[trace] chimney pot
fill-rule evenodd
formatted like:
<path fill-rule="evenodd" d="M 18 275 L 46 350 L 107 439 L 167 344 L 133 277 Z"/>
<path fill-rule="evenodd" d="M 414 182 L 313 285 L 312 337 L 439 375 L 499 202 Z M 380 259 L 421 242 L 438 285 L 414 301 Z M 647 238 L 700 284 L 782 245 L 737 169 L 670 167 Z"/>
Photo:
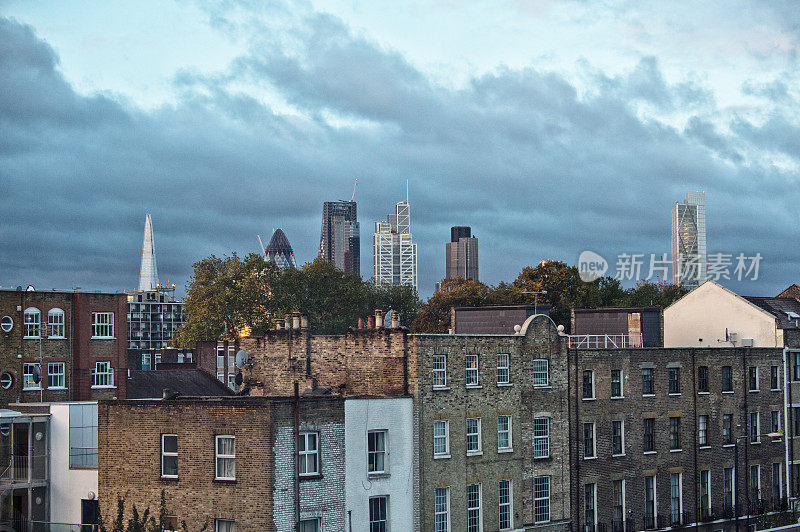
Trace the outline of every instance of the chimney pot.
<path fill-rule="evenodd" d="M 275 321 L 276 326 L 276 330 L 281 330 L 283 327 L 283 320 L 279 319 Z"/>
<path fill-rule="evenodd" d="M 300 328 L 300 318 L 299 314 L 296 313 L 292 315 L 292 329 L 297 330 L 301 329 Z"/>
<path fill-rule="evenodd" d="M 383 311 L 376 308 L 375 313 L 375 328 L 378 329 L 383 327 Z"/>
<path fill-rule="evenodd" d="M 359 317 L 358 320 L 358 329 L 363 329 L 364 327 L 364 319 L 363 317 Z"/>
<path fill-rule="evenodd" d="M 301 329 L 308 329 L 309 324 L 308 321 L 308 316 L 306 315 L 301 315 Z"/>
<path fill-rule="evenodd" d="M 394 329 L 399 328 L 400 324 L 399 318 L 399 314 L 395 311 L 393 311 L 391 317 L 391 327 Z"/>
<path fill-rule="evenodd" d="M 368 319 L 368 328 L 370 329 L 374 329 L 375 325 L 375 316 L 369 316 Z"/>

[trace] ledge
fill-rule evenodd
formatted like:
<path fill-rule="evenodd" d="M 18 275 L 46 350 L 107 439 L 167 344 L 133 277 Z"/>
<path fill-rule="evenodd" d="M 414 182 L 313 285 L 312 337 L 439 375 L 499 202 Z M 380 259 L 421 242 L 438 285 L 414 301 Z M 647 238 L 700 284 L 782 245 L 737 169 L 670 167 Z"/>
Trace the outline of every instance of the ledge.
<path fill-rule="evenodd" d="M 375 479 L 390 478 L 390 473 L 385 471 L 383 472 L 368 472 L 367 476 L 369 480 L 370 479 Z"/>
<path fill-rule="evenodd" d="M 450 387 L 448 386 L 444 386 L 434 385 L 433 387 L 433 391 L 446 391 L 450 390 Z"/>
<path fill-rule="evenodd" d="M 227 484 L 236 484 L 236 479 L 234 478 L 214 478 L 213 481 L 214 483 Z"/>
<path fill-rule="evenodd" d="M 464 386 L 467 388 L 465 389 L 479 389 L 483 388 L 483 386 L 479 384 L 468 384 Z"/>
<path fill-rule="evenodd" d="M 648 393 L 650 394 L 642 394 L 642 397 L 656 397 L 656 394 L 652 393 Z"/>
<path fill-rule="evenodd" d="M 477 451 L 467 451 L 466 455 L 469 457 L 472 456 L 481 456 L 483 455 L 483 451 L 481 450 Z"/>
<path fill-rule="evenodd" d="M 300 481 L 313 480 L 319 480 L 323 478 L 323 474 L 314 474 L 310 475 L 298 475 L 298 477 Z"/>
<path fill-rule="evenodd" d="M 620 400 L 625 398 L 625 396 L 623 395 L 619 396 L 613 396 L 609 399 L 614 400 Z"/>
<path fill-rule="evenodd" d="M 435 459 L 433 460 L 444 459 L 450 459 L 451 457 L 452 456 L 448 453 L 449 454 L 434 454 L 433 458 Z"/>
<path fill-rule="evenodd" d="M 497 386 L 500 387 L 512 387 L 513 385 L 513 383 L 509 382 L 507 383 L 497 383 Z"/>
<path fill-rule="evenodd" d="M 710 391 L 697 391 L 698 395 L 710 395 Z"/>
<path fill-rule="evenodd" d="M 63 391 L 67 390 L 67 387 L 63 386 L 50 386 L 46 389 L 50 390 L 59 391 Z"/>
<path fill-rule="evenodd" d="M 513 453 L 513 448 L 498 448 L 497 452 L 500 454 L 505 453 Z"/>
<path fill-rule="evenodd" d="M 582 401 L 587 402 L 597 401 L 597 398 L 595 397 L 591 397 L 589 398 L 582 398 Z"/>
<path fill-rule="evenodd" d="M 657 451 L 643 451 L 643 454 L 646 455 L 653 455 L 657 454 Z"/>

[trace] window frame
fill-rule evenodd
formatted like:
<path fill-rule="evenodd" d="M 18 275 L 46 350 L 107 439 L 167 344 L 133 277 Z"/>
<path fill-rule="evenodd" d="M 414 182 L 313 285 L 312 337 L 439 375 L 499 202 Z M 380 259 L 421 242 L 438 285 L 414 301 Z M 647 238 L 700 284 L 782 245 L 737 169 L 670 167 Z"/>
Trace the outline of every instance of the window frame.
<path fill-rule="evenodd" d="M 680 376 L 680 367 L 668 367 L 668 395 L 681 395 Z"/>
<path fill-rule="evenodd" d="M 550 458 L 550 417 L 546 416 L 533 417 L 533 459 L 545 459 Z M 546 454 L 536 454 L 544 451 Z M 545 426 L 543 432 L 542 429 L 541 425 Z"/>
<path fill-rule="evenodd" d="M 467 518 L 467 532 L 481 532 L 483 528 L 482 499 L 482 483 L 471 483 L 466 486 Z M 471 506 L 470 493 L 471 488 L 473 489 L 477 489 L 477 506 Z M 474 512 L 477 511 L 476 519 L 477 519 L 476 527 L 473 527 L 470 522 L 471 518 L 470 512 Z"/>
<path fill-rule="evenodd" d="M 681 472 L 670 473 L 670 524 L 673 526 L 681 524 L 683 512 L 683 476 Z M 676 485 L 672 481 L 677 477 L 677 510 L 675 507 L 676 498 L 674 493 Z M 677 520 L 675 518 L 677 512 Z"/>
<path fill-rule="evenodd" d="M 465 423 L 466 430 L 465 431 L 465 444 L 467 456 L 479 455 L 483 454 L 482 447 L 481 422 L 481 418 L 466 418 Z M 475 436 L 477 443 L 477 449 L 470 449 L 470 436 Z M 470 432 L 470 421 L 475 421 L 476 432 Z"/>
<path fill-rule="evenodd" d="M 625 424 L 623 419 L 617 419 L 612 421 L 612 457 L 624 456 L 626 455 L 625 444 Z M 620 428 L 619 441 L 619 446 L 620 452 L 616 452 L 616 440 L 617 442 L 616 427 L 618 423 Z"/>
<path fill-rule="evenodd" d="M 712 512 L 712 492 L 711 469 L 701 469 L 700 471 L 698 487 L 698 492 L 701 512 L 704 510 L 708 512 L 708 517 L 710 517 Z M 704 488 L 708 489 L 706 494 L 707 500 L 705 505 L 703 504 Z M 704 485 L 704 476 L 706 477 L 705 486 Z"/>
<path fill-rule="evenodd" d="M 320 443 L 320 435 L 319 431 L 300 431 L 298 435 L 298 442 L 297 473 L 299 478 L 317 478 L 321 476 Z M 315 470 L 310 472 L 309 471 L 301 472 L 300 464 L 303 463 L 307 468 L 309 455 L 314 457 Z M 313 450 L 309 450 L 309 436 L 314 435 L 314 441 L 315 445 Z M 305 449 L 301 449 L 300 442 L 301 438 L 304 443 Z"/>
<path fill-rule="evenodd" d="M 611 369 L 611 399 L 615 399 L 624 398 L 623 377 L 623 369 Z M 617 375 L 617 380 L 615 380 L 615 372 Z M 619 389 L 615 391 L 615 385 Z M 613 393 L 618 390 L 617 394 Z"/>
<path fill-rule="evenodd" d="M 770 421 L 771 433 L 781 433 L 781 414 L 780 410 L 771 410 Z"/>
<path fill-rule="evenodd" d="M 657 475 L 646 475 L 644 478 L 644 486 L 645 504 L 643 516 L 643 527 L 645 530 L 653 528 L 656 526 L 656 517 L 658 514 L 657 481 Z M 652 502 L 652 515 L 649 516 L 652 521 L 650 528 L 646 521 L 648 517 L 648 504 Z M 652 492 L 652 499 L 648 495 L 648 479 L 651 484 Z"/>
<path fill-rule="evenodd" d="M 450 532 L 450 521 L 449 517 L 450 511 L 450 486 L 438 487 L 434 489 L 434 532 Z M 441 503 L 443 503 L 440 507 L 440 498 L 442 499 Z"/>
<path fill-rule="evenodd" d="M 47 374 L 48 380 L 48 389 L 62 390 L 66 390 L 66 382 L 65 378 L 66 372 L 66 362 L 48 362 L 48 370 Z M 60 377 L 60 384 L 52 384 L 52 377 Z M 60 372 L 58 371 L 53 371 L 54 367 L 56 370 L 60 368 Z"/>
<path fill-rule="evenodd" d="M 161 469 L 160 467 L 161 474 L 161 478 L 168 479 L 177 479 L 179 474 L 178 461 L 179 452 L 178 443 L 178 437 L 177 433 L 161 433 L 161 451 L 160 455 Z M 176 474 L 169 474 L 165 473 L 165 457 L 175 458 L 175 466 Z M 168 437 L 175 437 L 175 451 L 166 451 L 165 440 Z"/>
<path fill-rule="evenodd" d="M 597 483 L 586 483 L 584 486 L 584 503 L 583 507 L 584 519 L 586 530 L 597 531 L 598 518 L 597 491 Z M 590 511 L 591 513 L 591 526 L 590 523 Z"/>
<path fill-rule="evenodd" d="M 500 479 L 498 482 L 498 526 L 501 531 L 510 530 L 514 529 L 513 508 L 513 479 Z M 504 489 L 507 493 L 504 497 L 503 493 Z M 506 499 L 504 503 L 504 498 Z"/>
<path fill-rule="evenodd" d="M 654 373 L 653 368 L 642 368 L 642 396 L 655 396 L 654 377 Z M 647 375 L 647 378 L 644 377 Z"/>
<path fill-rule="evenodd" d="M 41 311 L 36 307 L 27 307 L 23 314 L 23 322 L 24 334 L 23 339 L 41 339 Z"/>
<path fill-rule="evenodd" d="M 512 415 L 497 415 L 497 437 L 498 453 L 502 453 L 513 452 L 513 436 Z M 507 441 L 508 445 L 504 447 L 501 447 L 501 434 L 504 433 L 507 435 Z M 501 430 L 500 424 L 502 419 L 507 419 L 507 427 L 505 430 Z"/>
<path fill-rule="evenodd" d="M 95 367 L 92 371 L 92 382 L 91 389 L 106 389 L 115 388 L 114 381 L 114 369 L 112 366 L 110 361 L 95 361 Z M 101 367 L 106 368 L 101 372 Z"/>
<path fill-rule="evenodd" d="M 47 325 L 48 339 L 65 339 L 65 313 L 63 309 L 55 307 L 48 311 L 48 318 Z M 51 318 L 60 318 L 60 322 L 53 320 L 51 322 Z M 60 334 L 57 334 L 52 331 L 60 331 Z"/>
<path fill-rule="evenodd" d="M 748 366 L 748 392 L 756 392 L 760 391 L 759 386 L 759 366 Z M 755 387 L 752 385 L 755 384 Z"/>
<path fill-rule="evenodd" d="M 144 371 L 150 371 L 152 368 L 152 357 L 150 353 L 142 353 L 141 365 L 141 369 Z"/>
<path fill-rule="evenodd" d="M 760 423 L 760 412 L 756 411 L 753 411 L 749 413 L 749 441 L 752 444 L 757 444 L 761 443 L 760 434 L 761 436 Z"/>
<path fill-rule="evenodd" d="M 377 527 L 376 530 L 380 530 L 389 531 L 389 495 L 377 495 L 369 497 L 368 502 L 369 530 L 372 531 L 373 527 Z M 383 506 L 382 510 L 383 512 L 382 519 L 380 515 L 376 517 L 373 513 L 374 508 L 373 504 L 377 502 L 379 505 L 382 500 L 383 502 Z"/>
<path fill-rule="evenodd" d="M 431 371 L 432 375 L 432 385 L 434 390 L 442 390 L 447 389 L 447 354 L 432 354 L 432 367 Z"/>
<path fill-rule="evenodd" d="M 41 376 L 41 365 L 39 362 L 25 362 L 23 365 L 23 374 L 22 391 L 38 391 L 42 390 L 42 382 L 41 377 L 38 384 L 33 381 L 33 368 L 38 367 Z"/>
<path fill-rule="evenodd" d="M 231 519 L 216 519 L 216 517 L 214 521 L 215 525 L 215 532 L 227 532 L 227 531 L 231 529 L 227 528 L 227 526 L 225 531 L 220 530 L 220 525 L 224 523 L 229 523 L 232 527 L 233 532 L 234 530 L 235 532 L 235 520 Z"/>
<path fill-rule="evenodd" d="M 655 418 L 650 417 L 648 418 L 643 418 L 643 425 L 642 429 L 643 437 L 643 453 L 652 453 L 656 452 L 655 443 Z M 648 426 L 650 430 L 648 432 Z"/>
<path fill-rule="evenodd" d="M 708 366 L 698 366 L 698 393 L 709 393 L 709 370 Z"/>
<path fill-rule="evenodd" d="M 721 391 L 724 393 L 733 393 L 733 371 L 732 366 L 722 366 L 721 373 Z"/>
<path fill-rule="evenodd" d="M 468 387 L 480 387 L 479 372 L 479 355 L 475 354 L 465 354 L 465 385 Z"/>
<path fill-rule="evenodd" d="M 549 387 L 549 359 L 532 359 L 532 386 L 538 388 Z"/>
<path fill-rule="evenodd" d="M 92 311 L 91 334 L 91 339 L 115 339 L 115 330 L 114 325 L 115 313 L 106 311 Z M 101 322 L 102 319 L 108 319 L 108 322 L 103 321 Z M 109 333 L 107 334 L 99 334 L 101 333 Z"/>
<path fill-rule="evenodd" d="M 384 429 L 374 429 L 367 432 L 367 469 L 368 475 L 383 475 L 388 474 L 389 470 L 388 463 L 388 430 Z M 376 469 L 369 469 L 377 463 L 378 456 L 380 457 L 384 467 L 380 470 Z M 382 436 L 383 450 L 377 450 L 378 435 Z M 371 443 L 370 439 L 371 435 L 376 445 L 376 449 L 371 449 Z M 375 461 L 373 463 L 373 456 Z"/>
<path fill-rule="evenodd" d="M 584 460 L 597 458 L 596 425 L 596 422 L 583 422 L 583 458 Z M 588 441 L 588 443 L 591 443 L 591 455 L 586 455 L 587 447 L 587 428 L 591 426 L 591 437 Z"/>
<path fill-rule="evenodd" d="M 510 355 L 506 353 L 497 354 L 497 365 L 496 369 L 497 373 L 497 385 L 508 385 L 511 383 L 510 378 Z M 501 362 L 503 359 L 504 356 L 505 363 L 504 366 Z M 502 374 L 506 375 L 504 379 L 500 378 Z"/>
<path fill-rule="evenodd" d="M 552 518 L 551 511 L 551 475 L 538 475 L 534 477 L 534 520 L 535 524 L 550 522 Z M 538 509 L 539 511 L 538 505 L 541 501 L 545 501 L 546 507 L 547 519 L 541 520 L 537 520 Z M 537 480 L 543 482 L 546 486 L 547 496 L 542 496 L 540 491 L 540 496 L 537 496 L 536 487 Z"/>
<path fill-rule="evenodd" d="M 678 451 L 682 450 L 681 425 L 681 416 L 669 416 L 670 438 L 670 451 Z"/>
<path fill-rule="evenodd" d="M 588 369 L 590 370 L 583 370 L 582 385 L 582 401 L 592 400 L 596 399 L 595 383 L 594 374 L 594 370 Z M 590 389 L 587 391 L 587 384 Z M 589 379 L 587 383 L 587 375 Z M 588 392 L 591 395 L 587 395 Z"/>
<path fill-rule="evenodd" d="M 450 458 L 449 433 L 449 420 L 434 420 L 433 437 L 433 453 L 434 459 L 441 458 Z M 436 440 L 444 438 L 445 450 L 442 452 L 437 453 L 436 448 Z M 437 423 L 443 424 L 444 428 L 444 436 L 436 436 L 436 429 Z"/>
<path fill-rule="evenodd" d="M 770 391 L 780 391 L 780 373 L 779 366 L 773 364 L 770 368 Z"/>
<path fill-rule="evenodd" d="M 236 480 L 235 467 L 236 450 L 235 449 L 235 435 L 227 434 L 215 435 L 215 480 L 231 481 Z M 228 477 L 220 475 L 220 460 L 233 460 L 233 476 Z M 228 439 L 233 440 L 234 449 L 233 450 L 233 454 L 220 454 L 219 449 L 219 443 L 221 439 Z"/>
<path fill-rule="evenodd" d="M 732 432 L 733 426 L 733 413 L 723 413 L 722 418 L 722 433 L 723 445 L 733 445 L 733 436 Z"/>

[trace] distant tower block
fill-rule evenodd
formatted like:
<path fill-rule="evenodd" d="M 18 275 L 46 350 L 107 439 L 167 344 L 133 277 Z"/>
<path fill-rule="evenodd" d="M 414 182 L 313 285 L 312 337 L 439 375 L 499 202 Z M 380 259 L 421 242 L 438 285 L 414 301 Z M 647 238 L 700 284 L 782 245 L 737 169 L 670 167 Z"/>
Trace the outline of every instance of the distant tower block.
<path fill-rule="evenodd" d="M 395 213 L 389 214 L 386 221 L 376 222 L 373 238 L 374 255 L 373 260 L 374 270 L 374 281 L 376 285 L 394 285 L 411 286 L 417 289 L 417 245 L 413 241 L 411 231 L 410 203 L 407 199 L 396 204 Z"/>
<path fill-rule="evenodd" d="M 265 256 L 266 260 L 272 262 L 281 268 L 296 267 L 296 264 L 292 248 L 286 236 L 280 227 L 273 234 L 268 245 L 265 249 Z"/>
<path fill-rule="evenodd" d="M 146 216 L 140 270 L 138 290 L 140 292 L 156 290 L 159 284 L 154 245 L 154 240 L 151 216 L 148 212 Z"/>
<path fill-rule="evenodd" d="M 471 228 L 467 226 L 455 226 L 451 228 L 451 241 L 446 244 L 446 279 L 460 278 L 478 280 L 478 238 L 471 235 Z"/>
<path fill-rule="evenodd" d="M 706 227 L 706 208 L 705 193 L 701 191 L 686 193 L 685 203 L 676 203 L 671 212 L 672 246 L 672 276 L 673 284 L 681 285 L 690 289 L 696 288 L 706 280 L 707 268 Z"/>
<path fill-rule="evenodd" d="M 323 202 L 323 216 L 319 252 L 319 256 L 331 262 L 346 273 L 360 276 L 360 228 L 357 218 L 357 202 L 349 201 Z"/>

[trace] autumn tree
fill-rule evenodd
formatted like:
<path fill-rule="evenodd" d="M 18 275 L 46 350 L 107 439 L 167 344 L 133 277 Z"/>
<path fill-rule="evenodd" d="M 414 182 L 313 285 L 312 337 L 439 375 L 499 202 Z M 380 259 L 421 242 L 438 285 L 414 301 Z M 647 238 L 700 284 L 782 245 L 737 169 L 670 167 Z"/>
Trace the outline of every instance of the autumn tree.
<path fill-rule="evenodd" d="M 413 331 L 424 333 L 447 333 L 450 327 L 450 309 L 454 306 L 482 306 L 490 290 L 488 286 L 480 282 L 471 279 L 456 278 L 443 280 L 438 291 L 434 293 L 422 307 L 413 324 Z"/>

